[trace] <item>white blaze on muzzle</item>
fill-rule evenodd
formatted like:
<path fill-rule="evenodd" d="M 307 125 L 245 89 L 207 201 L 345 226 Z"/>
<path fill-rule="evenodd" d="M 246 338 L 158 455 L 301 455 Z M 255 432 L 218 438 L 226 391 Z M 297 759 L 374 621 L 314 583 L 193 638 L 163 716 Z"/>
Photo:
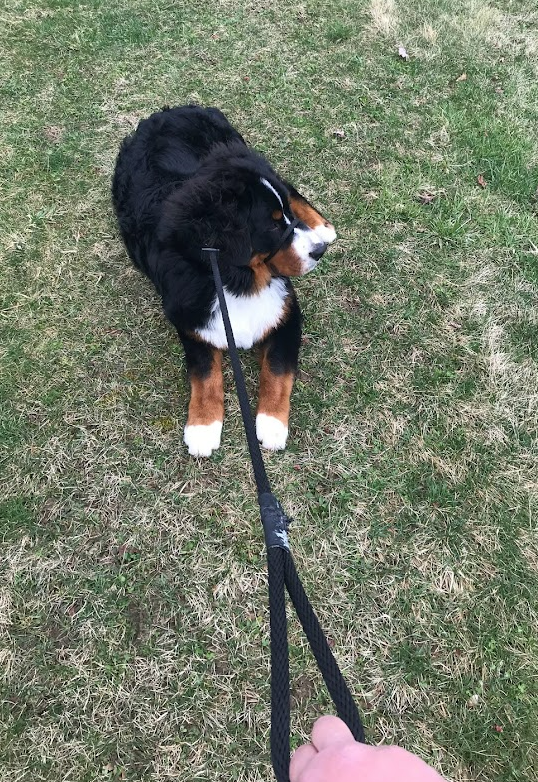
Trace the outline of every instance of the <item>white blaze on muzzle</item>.
<path fill-rule="evenodd" d="M 331 244 L 336 240 L 337 236 L 335 229 L 330 225 L 325 225 L 321 224 L 312 229 L 321 241 L 327 244 Z"/>
<path fill-rule="evenodd" d="M 294 230 L 294 237 L 292 243 L 292 247 L 299 257 L 303 266 L 303 274 L 310 272 L 315 268 L 321 256 L 326 248 L 326 243 L 320 241 L 318 234 L 312 229 L 308 228 L 296 227 Z"/>

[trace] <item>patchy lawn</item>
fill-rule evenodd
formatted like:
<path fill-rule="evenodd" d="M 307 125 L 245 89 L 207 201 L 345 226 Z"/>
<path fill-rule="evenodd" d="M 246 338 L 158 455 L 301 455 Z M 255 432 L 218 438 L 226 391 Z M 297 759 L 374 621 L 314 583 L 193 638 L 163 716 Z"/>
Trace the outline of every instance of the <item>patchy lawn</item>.
<path fill-rule="evenodd" d="M 1 197 L 0 502 L 2 557 L 0 779 L 12 782 L 122 780 L 268 780 L 268 643 L 264 551 L 247 454 L 229 369 L 222 449 L 209 461 L 190 460 L 181 441 L 187 394 L 180 347 L 149 284 L 129 265 L 110 212 L 109 183 L 118 143 L 140 118 L 165 104 L 197 102 L 221 107 L 242 133 L 331 217 L 341 237 L 315 272 L 296 283 L 306 318 L 301 370 L 294 393 L 289 449 L 267 457 L 268 473 L 293 518 L 292 546 L 307 588 L 365 717 L 370 741 L 403 742 L 456 782 L 532 782 L 536 779 L 538 702 L 538 548 L 536 523 L 538 389 L 538 14 L 533 0 L 405 0 L 308 0 L 304 2 L 212 2 L 12 0 L 2 12 L 0 150 Z M 291 625 L 295 744 L 303 740 L 315 716 L 332 708 L 300 632 Z M 255 392 L 255 362 L 245 355 L 248 383 Z"/>

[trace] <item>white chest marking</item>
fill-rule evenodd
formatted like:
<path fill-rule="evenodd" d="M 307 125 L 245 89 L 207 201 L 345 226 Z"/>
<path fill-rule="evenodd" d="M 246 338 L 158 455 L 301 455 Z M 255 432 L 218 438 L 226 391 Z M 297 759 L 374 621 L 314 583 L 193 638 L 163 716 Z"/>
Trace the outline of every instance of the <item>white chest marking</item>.
<path fill-rule="evenodd" d="M 264 289 L 257 294 L 249 296 L 237 296 L 224 289 L 225 298 L 236 344 L 239 348 L 249 349 L 263 338 L 267 332 L 276 327 L 281 320 L 284 312 L 287 295 L 285 283 L 282 279 L 274 278 Z M 220 306 L 215 296 L 211 315 L 204 327 L 196 330 L 197 334 L 206 342 L 219 349 L 227 349 L 227 341 Z"/>

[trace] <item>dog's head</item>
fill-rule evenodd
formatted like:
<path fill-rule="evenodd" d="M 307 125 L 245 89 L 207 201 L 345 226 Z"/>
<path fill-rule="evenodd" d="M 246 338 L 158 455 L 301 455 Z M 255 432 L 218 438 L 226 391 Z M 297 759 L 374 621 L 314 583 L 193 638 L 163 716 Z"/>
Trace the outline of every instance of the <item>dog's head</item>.
<path fill-rule="evenodd" d="M 257 286 L 263 286 L 274 276 L 293 276 L 305 274 L 314 268 L 330 243 L 336 238 L 335 228 L 293 188 L 281 181 L 265 159 L 240 143 L 216 146 L 195 175 L 171 196 L 161 229 L 173 233 L 174 242 L 180 251 L 195 260 L 199 260 L 202 247 L 211 246 L 219 249 L 223 266 L 248 267 L 252 270 Z M 294 218 L 298 220 L 292 232 L 287 231 Z"/>

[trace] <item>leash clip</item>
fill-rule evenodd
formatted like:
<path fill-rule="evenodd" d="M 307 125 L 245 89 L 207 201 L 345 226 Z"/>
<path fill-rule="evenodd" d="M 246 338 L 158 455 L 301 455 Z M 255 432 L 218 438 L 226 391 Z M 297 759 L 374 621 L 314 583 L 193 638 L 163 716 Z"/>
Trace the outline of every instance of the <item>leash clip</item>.
<path fill-rule="evenodd" d="M 201 260 L 207 262 L 210 266 L 213 256 L 218 261 L 220 251 L 219 249 L 206 247 L 207 248 L 202 248 L 201 253 Z"/>
<path fill-rule="evenodd" d="M 262 522 L 264 530 L 266 544 L 267 548 L 281 548 L 289 551 L 288 532 L 289 525 L 292 521 L 286 514 L 277 498 L 270 492 L 264 492 L 259 495 L 259 502 Z"/>

